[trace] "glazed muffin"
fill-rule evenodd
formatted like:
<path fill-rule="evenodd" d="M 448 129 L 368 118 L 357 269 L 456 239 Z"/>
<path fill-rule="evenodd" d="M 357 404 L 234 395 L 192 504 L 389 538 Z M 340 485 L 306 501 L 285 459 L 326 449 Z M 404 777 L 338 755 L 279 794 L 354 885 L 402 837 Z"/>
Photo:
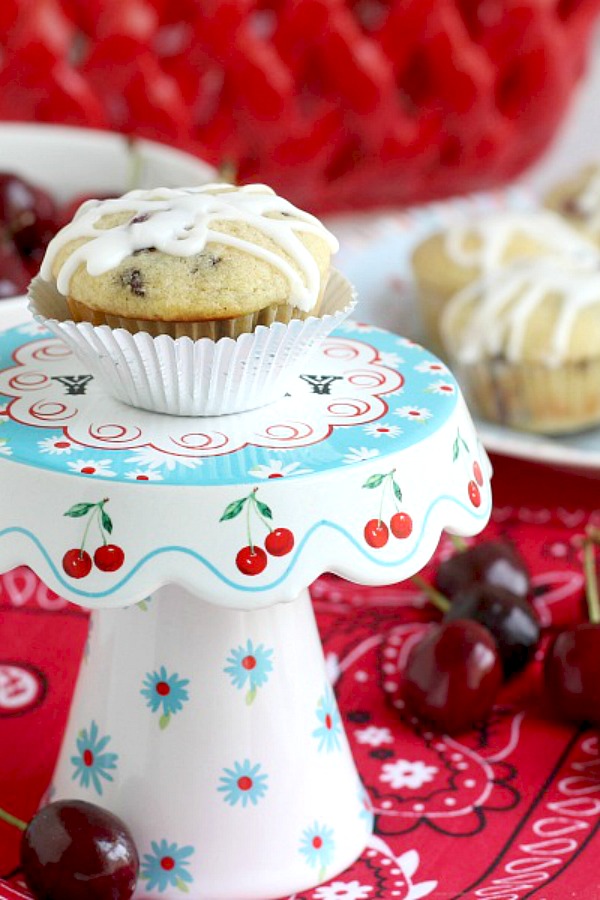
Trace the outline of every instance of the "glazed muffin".
<path fill-rule="evenodd" d="M 444 230 L 435 233 L 416 247 L 412 257 L 412 265 L 426 342 L 436 352 L 443 354 L 443 345 L 440 334 L 440 321 L 445 305 L 452 296 L 469 284 L 516 260 L 544 256 L 585 257 L 596 253 L 594 245 L 581 236 L 557 215 L 547 210 L 515 211 L 502 210 L 457 220 Z"/>
<path fill-rule="evenodd" d="M 522 430 L 545 433 L 569 433 L 600 424 L 600 272 L 597 267 L 562 264 L 555 260 L 533 260 L 506 268 L 466 287 L 449 301 L 441 321 L 441 331 L 448 357 L 473 408 L 487 419 Z"/>
<path fill-rule="evenodd" d="M 545 200 L 545 205 L 550 209 L 561 215 L 574 227 L 591 240 L 600 246 L 600 165 L 590 164 L 582 169 L 572 178 L 558 185 L 549 192 Z"/>
<path fill-rule="evenodd" d="M 59 293 L 65 297 L 73 319 L 159 335 L 220 338 L 224 336 L 235 337 L 264 325 L 317 315 L 328 279 L 331 255 L 337 248 L 337 241 L 317 219 L 280 197 L 263 184 L 236 188 L 223 183 L 190 188 L 133 191 L 115 200 L 89 201 L 81 206 L 73 221 L 59 232 L 49 246 L 41 271 L 41 278 L 54 283 Z"/>

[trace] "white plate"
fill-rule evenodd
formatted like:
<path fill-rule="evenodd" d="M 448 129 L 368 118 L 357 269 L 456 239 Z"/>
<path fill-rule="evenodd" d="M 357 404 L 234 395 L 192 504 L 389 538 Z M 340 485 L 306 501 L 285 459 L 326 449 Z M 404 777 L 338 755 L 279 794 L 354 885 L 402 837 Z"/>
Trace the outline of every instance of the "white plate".
<path fill-rule="evenodd" d="M 392 211 L 330 218 L 327 223 L 340 239 L 341 247 L 335 264 L 357 288 L 359 303 L 355 317 L 419 340 L 422 336 L 410 263 L 412 249 L 434 230 L 447 224 L 458 214 L 462 216 L 473 211 L 505 207 L 526 209 L 535 206 L 535 199 L 521 188 L 503 192 L 475 195 L 396 212 Z M 566 468 L 581 469 L 600 474 L 600 428 L 578 434 L 554 438 L 525 433 L 477 419 L 478 434 L 489 451 Z"/>

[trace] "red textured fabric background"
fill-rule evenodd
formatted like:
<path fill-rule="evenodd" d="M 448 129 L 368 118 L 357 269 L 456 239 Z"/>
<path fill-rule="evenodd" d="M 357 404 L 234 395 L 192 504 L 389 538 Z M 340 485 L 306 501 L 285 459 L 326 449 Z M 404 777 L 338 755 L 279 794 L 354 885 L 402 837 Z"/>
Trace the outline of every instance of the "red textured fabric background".
<path fill-rule="evenodd" d="M 600 851 L 600 747 L 598 729 L 579 730 L 553 720 L 541 697 L 539 661 L 503 689 L 489 721 L 480 729 L 452 740 L 402 721 L 385 694 L 397 681 L 397 659 L 404 641 L 437 615 L 410 582 L 383 588 L 359 587 L 327 575 L 314 584 L 312 592 L 328 662 L 353 750 L 376 814 L 376 835 L 360 860 L 349 871 L 295 900 L 414 900 L 421 897 L 500 900 L 600 898 L 598 858 Z M 27 569 L 0 575 L 0 806 L 25 820 L 33 813 L 51 775 L 86 634 L 87 615 L 49 592 Z M 548 637 L 552 630 L 584 616 L 582 567 L 579 542 L 588 521 L 600 524 L 600 480 L 497 457 L 493 522 L 478 540 L 502 534 L 514 539 L 527 559 L 533 574 L 536 606 Z M 0 899 L 25 897 L 13 872 L 16 865 L 19 831 L 0 822 Z M 437 555 L 450 552 L 449 542 L 443 538 Z"/>

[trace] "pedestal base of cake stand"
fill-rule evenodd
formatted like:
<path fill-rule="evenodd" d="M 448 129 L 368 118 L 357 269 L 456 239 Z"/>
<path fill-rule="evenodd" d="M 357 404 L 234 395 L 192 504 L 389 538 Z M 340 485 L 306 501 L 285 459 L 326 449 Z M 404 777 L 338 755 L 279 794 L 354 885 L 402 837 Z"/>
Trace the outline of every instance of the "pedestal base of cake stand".
<path fill-rule="evenodd" d="M 181 898 L 183 891 L 196 900 L 269 900 L 307 889 L 343 871 L 362 853 L 373 824 L 326 673 L 322 649 L 307 590 L 293 603 L 282 603 L 254 611 L 236 611 L 204 602 L 179 588 L 165 586 L 144 602 L 125 609 L 106 609 L 93 612 L 90 635 L 52 788 L 52 799 L 75 797 L 97 803 L 116 813 L 130 826 L 140 853 L 141 867 L 137 897 Z"/>

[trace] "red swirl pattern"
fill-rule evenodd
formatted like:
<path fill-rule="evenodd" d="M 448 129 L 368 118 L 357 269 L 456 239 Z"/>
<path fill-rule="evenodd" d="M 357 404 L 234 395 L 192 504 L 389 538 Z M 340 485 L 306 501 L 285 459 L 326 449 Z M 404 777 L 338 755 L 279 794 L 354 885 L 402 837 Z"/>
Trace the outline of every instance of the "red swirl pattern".
<path fill-rule="evenodd" d="M 129 444 L 133 441 L 139 440 L 142 435 L 142 431 L 138 426 L 128 427 L 120 424 L 112 423 L 106 423 L 98 426 L 90 425 L 88 429 L 89 436 L 96 441 L 100 441 L 106 444 Z"/>
<path fill-rule="evenodd" d="M 78 408 L 74 406 L 71 410 L 65 404 L 58 401 L 41 401 L 30 406 L 28 412 L 32 418 L 41 422 L 49 422 L 47 421 L 60 422 L 75 418 L 79 412 Z"/>
<path fill-rule="evenodd" d="M 18 373 L 8 380 L 8 386 L 16 392 L 38 390 L 45 386 L 49 385 L 50 379 L 44 374 L 40 372 L 25 372 Z"/>

